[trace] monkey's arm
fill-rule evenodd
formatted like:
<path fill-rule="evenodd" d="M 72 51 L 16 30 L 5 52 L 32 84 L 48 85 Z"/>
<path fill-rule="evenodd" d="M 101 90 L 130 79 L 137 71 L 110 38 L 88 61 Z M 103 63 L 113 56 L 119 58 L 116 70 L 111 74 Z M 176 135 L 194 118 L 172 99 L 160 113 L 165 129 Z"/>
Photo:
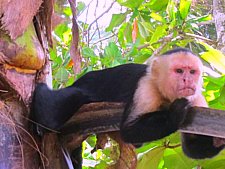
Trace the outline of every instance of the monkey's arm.
<path fill-rule="evenodd" d="M 224 145 L 217 147 L 214 145 L 214 141 L 212 141 L 216 138 L 210 136 L 206 136 L 193 134 L 182 133 L 182 147 L 185 154 L 190 157 L 195 159 L 199 159 L 210 158 L 218 154 L 224 147 Z"/>
<path fill-rule="evenodd" d="M 176 99 L 171 105 L 168 110 L 163 110 L 154 112 L 146 113 L 142 115 L 141 115 L 134 120 L 130 122 L 126 122 L 129 121 L 129 116 L 123 120 L 122 121 L 121 127 L 120 129 L 122 138 L 127 142 L 132 143 L 141 143 L 156 140 L 165 137 L 178 130 L 178 128 L 180 125 L 184 120 L 189 107 L 190 107 L 188 100 L 184 99 Z"/>
<path fill-rule="evenodd" d="M 182 148 L 185 154 L 190 157 L 195 159 L 199 159 L 210 158 L 216 155 L 224 148 L 224 144 L 218 145 L 216 145 L 214 140 L 219 140 L 219 138 L 215 138 L 215 137 L 201 135 L 186 133 L 182 133 L 182 137 L 181 135 L 182 141 Z M 207 103 L 203 95 L 198 95 L 192 103 L 192 105 L 197 106 L 204 107 L 208 107 Z M 196 113 L 194 109 L 190 109 L 189 112 L 190 113 Z M 190 119 L 191 121 L 191 118 L 189 118 L 185 121 L 187 124 Z M 197 120 L 198 119 L 194 120 L 197 121 Z M 205 125 L 203 124 L 202 124 L 203 126 Z"/>

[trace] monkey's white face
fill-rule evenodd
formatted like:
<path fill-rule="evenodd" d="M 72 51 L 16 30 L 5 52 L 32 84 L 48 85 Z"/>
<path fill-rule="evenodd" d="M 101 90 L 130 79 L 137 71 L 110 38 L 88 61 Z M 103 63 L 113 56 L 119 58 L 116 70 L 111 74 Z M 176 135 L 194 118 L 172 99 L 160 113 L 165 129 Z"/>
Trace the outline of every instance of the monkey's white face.
<path fill-rule="evenodd" d="M 166 58 L 161 58 L 163 59 L 167 59 L 166 63 L 170 63 L 168 65 L 164 65 L 164 67 L 161 67 L 162 72 L 160 73 L 164 72 L 164 76 L 161 80 L 161 82 L 165 81 L 161 85 L 163 89 L 162 93 L 165 93 L 165 98 L 170 99 L 168 100 L 172 101 L 178 98 L 192 96 L 199 92 L 199 89 L 201 89 L 202 81 L 202 76 L 201 78 L 202 70 L 202 64 L 199 58 L 189 53 L 185 53 L 181 52 L 173 55 Z"/>
<path fill-rule="evenodd" d="M 171 70 L 172 72 L 172 77 L 173 75 L 175 79 L 177 79 L 174 86 L 175 86 L 175 90 L 177 91 L 177 96 L 180 97 L 185 97 L 190 96 L 195 94 L 199 79 L 200 75 L 200 71 L 197 69 L 190 67 L 184 67 L 176 66 Z"/>

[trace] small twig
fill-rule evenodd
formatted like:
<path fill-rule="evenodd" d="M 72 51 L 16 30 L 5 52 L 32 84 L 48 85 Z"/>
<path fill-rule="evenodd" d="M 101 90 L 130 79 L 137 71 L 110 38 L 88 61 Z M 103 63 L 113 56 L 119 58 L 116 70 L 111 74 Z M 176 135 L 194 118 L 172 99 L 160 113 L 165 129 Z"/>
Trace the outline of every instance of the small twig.
<path fill-rule="evenodd" d="M 217 44 L 217 42 L 215 41 L 201 36 L 189 33 L 184 33 L 184 35 L 188 37 L 195 38 L 206 41 L 210 43 Z"/>
<path fill-rule="evenodd" d="M 170 141 L 166 141 L 164 142 L 164 146 L 165 148 L 169 148 L 173 149 L 181 146 L 181 144 L 171 145 L 170 146 Z"/>
<path fill-rule="evenodd" d="M 140 50 L 149 46 L 152 45 L 164 42 L 170 42 L 172 39 L 173 34 L 172 33 L 160 39 L 156 42 L 152 44 L 150 44 L 148 43 L 138 47 L 138 50 Z"/>
<path fill-rule="evenodd" d="M 108 9 L 98 16 L 95 20 L 90 23 L 88 29 L 87 30 L 88 38 L 87 41 L 88 39 L 87 43 L 89 47 L 90 38 L 89 40 L 89 32 L 91 28 L 92 25 L 96 22 L 103 16 L 110 11 L 110 10 L 116 1 L 113 1 L 109 7 Z"/>
<path fill-rule="evenodd" d="M 117 34 L 113 34 L 109 36 L 101 39 L 96 42 L 93 43 L 93 45 L 94 45 L 101 42 L 109 39 L 115 36 L 117 36 Z"/>

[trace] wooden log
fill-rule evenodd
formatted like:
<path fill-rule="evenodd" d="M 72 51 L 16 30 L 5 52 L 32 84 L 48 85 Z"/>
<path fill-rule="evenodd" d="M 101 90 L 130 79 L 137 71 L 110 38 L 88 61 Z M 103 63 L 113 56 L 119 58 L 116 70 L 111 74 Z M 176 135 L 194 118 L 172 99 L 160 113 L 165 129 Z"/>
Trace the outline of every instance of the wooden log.
<path fill-rule="evenodd" d="M 180 131 L 181 132 L 197 134 L 204 135 L 212 136 L 216 137 L 225 138 L 225 111 L 221 110 L 207 108 L 201 107 L 194 107 L 193 110 L 195 111 L 191 111 L 188 115 L 183 125 L 181 126 Z"/>
<path fill-rule="evenodd" d="M 79 135 L 83 135 L 83 137 L 94 133 L 101 133 L 114 131 L 118 131 L 124 108 L 124 104 L 120 103 L 111 103 L 104 102 L 100 103 L 92 103 L 84 106 L 76 113 L 74 115 L 63 127 L 60 131 L 62 135 L 74 134 Z M 207 108 L 198 107 L 194 107 L 191 112 L 188 113 L 187 118 L 183 124 L 180 129 L 181 132 L 198 134 L 211 136 L 225 138 L 225 111 Z"/>

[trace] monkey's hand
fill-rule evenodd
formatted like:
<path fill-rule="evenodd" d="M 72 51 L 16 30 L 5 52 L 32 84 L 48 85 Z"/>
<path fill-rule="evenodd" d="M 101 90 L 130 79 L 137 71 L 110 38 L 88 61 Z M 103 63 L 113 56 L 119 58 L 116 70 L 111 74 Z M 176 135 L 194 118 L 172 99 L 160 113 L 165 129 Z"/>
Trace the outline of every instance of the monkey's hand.
<path fill-rule="evenodd" d="M 169 109 L 169 113 L 170 113 L 169 117 L 171 120 L 175 128 L 176 126 L 177 130 L 178 128 L 184 121 L 186 117 L 188 111 L 190 110 L 191 106 L 190 102 L 185 98 L 180 98 L 182 99 L 177 99 L 170 105 Z"/>

